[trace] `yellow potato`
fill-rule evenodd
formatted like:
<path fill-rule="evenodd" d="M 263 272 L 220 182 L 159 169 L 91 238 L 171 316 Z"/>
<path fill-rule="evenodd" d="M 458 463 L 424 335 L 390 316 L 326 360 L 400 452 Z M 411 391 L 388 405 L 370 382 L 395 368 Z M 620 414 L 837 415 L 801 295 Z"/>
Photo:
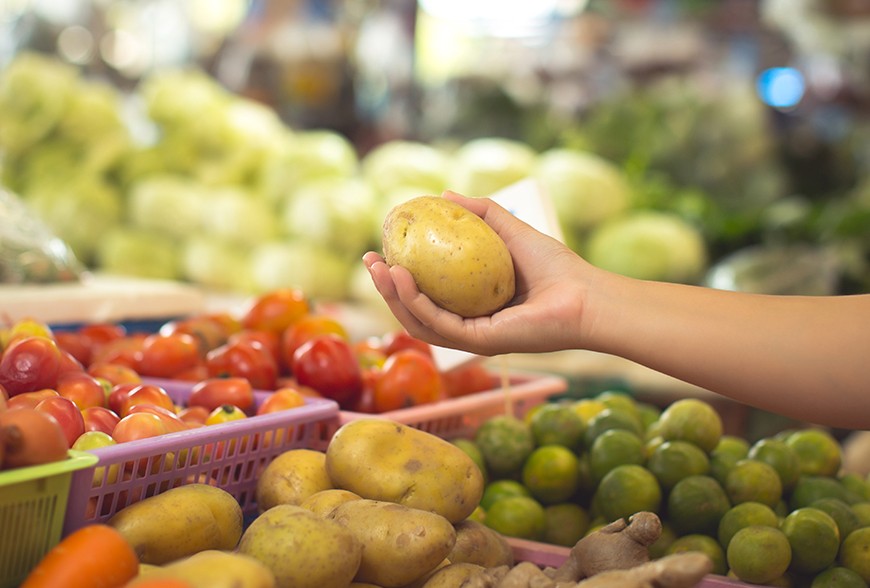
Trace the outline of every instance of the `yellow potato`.
<path fill-rule="evenodd" d="M 513 550 L 502 535 L 484 524 L 473 520 L 468 519 L 454 525 L 457 537 L 455 545 L 448 558 L 452 563 L 467 563 L 476 564 L 485 568 L 492 568 L 504 565 L 513 566 L 514 562 Z"/>
<path fill-rule="evenodd" d="M 139 584 L 154 579 L 175 579 L 185 581 L 193 588 L 273 588 L 277 585 L 274 575 L 269 568 L 254 558 L 238 553 L 215 550 L 206 550 L 163 566 L 155 566 L 143 571 L 137 579 L 128 584 L 125 588 L 134 588 Z"/>
<path fill-rule="evenodd" d="M 325 468 L 325 454 L 321 451 L 303 448 L 289 450 L 275 457 L 264 469 L 257 481 L 256 490 L 256 499 L 259 512 L 261 513 L 278 504 L 289 504 L 298 505 L 310 495 L 333 487 Z"/>
<path fill-rule="evenodd" d="M 300 506 L 309 510 L 321 516 L 326 516 L 335 508 L 340 504 L 350 500 L 357 500 L 362 498 L 358 495 L 346 490 L 333 488 L 318 492 L 303 500 Z"/>
<path fill-rule="evenodd" d="M 466 519 L 478 505 L 483 492 L 484 482 L 480 469 L 464 451 L 455 445 L 430 433 L 399 423 L 383 419 L 365 418 L 348 422 L 336 431 L 326 450 L 326 470 L 335 487 L 350 491 L 364 498 L 398 503 L 409 507 L 436 513 L 454 523 Z"/>
<path fill-rule="evenodd" d="M 190 484 L 175 488 L 132 504 L 117 512 L 108 522 L 122 534 L 133 547 L 142 563 L 160 565 L 209 549 L 222 550 L 231 550 L 235 548 L 242 534 L 243 522 L 243 513 L 237 500 L 225 490 L 205 484 Z"/>
<path fill-rule="evenodd" d="M 279 587 L 308 588 L 346 588 L 354 578 L 359 568 L 362 555 L 362 544 L 350 530 L 330 519 L 321 517 L 300 506 L 286 504 L 275 506 L 257 517 L 244 532 L 238 548 L 239 552 L 257 559 L 271 570 Z"/>
<path fill-rule="evenodd" d="M 454 588 L 468 584 L 473 585 L 473 579 L 478 576 L 482 577 L 487 568 L 476 564 L 468 563 L 453 563 L 438 570 L 422 585 L 422 588 Z M 481 586 L 486 585 L 481 579 Z"/>
<path fill-rule="evenodd" d="M 403 266 L 412 274 L 419 289 L 440 306 L 464 317 L 488 316 L 500 309 L 512 299 L 515 293 L 515 275 L 512 258 L 506 245 L 496 232 L 478 216 L 452 201 L 437 196 L 420 196 L 399 204 L 388 212 L 383 225 L 383 251 L 386 264 Z"/>
<path fill-rule="evenodd" d="M 333 520 L 350 531 L 363 547 L 361 560 L 355 580 L 370 583 L 387 588 L 398 588 L 408 585 L 437 567 L 451 550 L 455 542 L 455 531 L 452 524 L 440 515 L 390 502 L 362 499 L 345 502 L 335 508 L 325 520 Z"/>

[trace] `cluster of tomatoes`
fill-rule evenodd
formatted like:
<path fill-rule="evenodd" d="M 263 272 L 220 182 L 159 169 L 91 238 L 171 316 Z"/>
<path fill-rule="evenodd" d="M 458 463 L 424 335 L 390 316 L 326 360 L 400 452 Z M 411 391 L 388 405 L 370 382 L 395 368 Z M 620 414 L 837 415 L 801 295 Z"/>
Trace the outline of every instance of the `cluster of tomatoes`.
<path fill-rule="evenodd" d="M 119 324 L 87 324 L 76 329 L 54 331 L 32 318 L 20 321 L 3 332 L 0 360 L 0 462 L 9 468 L 65 458 L 67 448 L 88 449 L 299 406 L 307 395 L 334 399 L 343 410 L 370 413 L 381 413 L 489 389 L 493 379 L 479 363 L 445 374 L 438 369 L 430 346 L 400 330 L 352 342 L 344 325 L 330 314 L 318 312 L 299 289 L 279 289 L 252 298 L 240 313 L 206 313 L 164 323 L 158 332 L 131 333 Z M 189 382 L 193 387 L 184 406 L 179 406 L 163 387 L 151 382 L 151 378 Z M 32 443 L 12 443 L 9 421 L 18 421 L 15 430 L 38 431 Z M 254 408 L 254 390 L 271 391 L 266 401 Z M 28 447 L 26 452 L 12 447 Z"/>

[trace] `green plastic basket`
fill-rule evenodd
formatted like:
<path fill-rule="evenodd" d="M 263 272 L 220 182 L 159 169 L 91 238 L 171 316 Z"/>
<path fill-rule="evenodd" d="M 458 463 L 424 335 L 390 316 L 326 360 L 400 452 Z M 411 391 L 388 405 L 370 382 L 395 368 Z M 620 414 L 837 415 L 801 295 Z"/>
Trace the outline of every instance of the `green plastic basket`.
<path fill-rule="evenodd" d="M 68 460 L 0 472 L 0 588 L 13 588 L 19 585 L 48 551 L 60 541 L 66 512 L 72 472 L 94 466 L 99 459 L 91 453 L 70 450 Z"/>

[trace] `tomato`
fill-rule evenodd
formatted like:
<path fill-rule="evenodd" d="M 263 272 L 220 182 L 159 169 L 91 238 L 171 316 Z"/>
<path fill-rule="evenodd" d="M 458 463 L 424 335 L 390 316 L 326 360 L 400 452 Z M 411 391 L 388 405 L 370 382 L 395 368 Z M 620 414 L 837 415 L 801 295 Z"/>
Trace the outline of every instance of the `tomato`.
<path fill-rule="evenodd" d="M 121 443 L 147 438 L 151 438 L 168 433 L 168 429 L 163 419 L 155 414 L 147 412 L 135 412 L 120 419 L 120 420 L 113 430 L 112 435 L 116 442 Z"/>
<path fill-rule="evenodd" d="M 248 379 L 240 377 L 228 377 L 226 378 L 209 378 L 196 383 L 192 388 L 187 401 L 187 406 L 201 406 L 211 411 L 225 404 L 235 405 L 244 411 L 248 411 L 254 406 L 254 394 L 252 385 Z"/>
<path fill-rule="evenodd" d="M 120 419 L 119 415 L 113 411 L 105 407 L 99 406 L 86 407 L 81 411 L 83 419 L 85 432 L 92 431 L 100 431 L 110 435 Z"/>
<path fill-rule="evenodd" d="M 98 362 L 90 365 L 85 371 L 91 375 L 109 382 L 112 386 L 124 383 L 141 383 L 141 376 L 131 366 L 108 362 Z"/>
<path fill-rule="evenodd" d="M 112 386 L 112 387 L 107 398 L 107 407 L 115 413 L 120 415 L 127 398 L 132 390 L 138 387 L 142 382 L 123 382 Z"/>
<path fill-rule="evenodd" d="M 0 411 L 7 409 L 8 399 L 9 399 L 8 394 L 3 386 L 0 386 Z"/>
<path fill-rule="evenodd" d="M 185 333 L 174 333 L 165 335 L 157 333 L 146 336 L 143 340 L 137 358 L 136 370 L 141 376 L 163 378 L 172 378 L 178 373 L 192 368 L 201 362 L 201 355 L 198 341 L 193 335 Z"/>
<path fill-rule="evenodd" d="M 343 408 L 349 408 L 357 402 L 362 392 L 363 384 L 362 371 L 355 357 L 350 343 L 343 337 L 332 333 L 315 337 L 300 346 L 293 355 L 291 367 L 299 384 L 313 388 L 325 397 L 334 400 Z"/>
<path fill-rule="evenodd" d="M 86 366 L 90 364 L 93 353 L 93 347 L 91 342 L 87 337 L 76 331 L 59 331 L 55 333 L 54 338 L 60 348 L 68 352 L 79 361 L 82 365 Z"/>
<path fill-rule="evenodd" d="M 386 359 L 387 355 L 384 351 L 379 338 L 377 337 L 369 337 L 353 343 L 353 350 L 361 366 L 364 370 L 370 368 L 380 368 Z"/>
<path fill-rule="evenodd" d="M 5 453 L 2 466 L 6 469 L 30 466 L 66 459 L 69 446 L 61 426 L 51 414 L 32 408 L 24 407 L 0 412 L 0 432 L 5 444 Z"/>
<path fill-rule="evenodd" d="M 123 365 L 133 369 L 137 369 L 143 342 L 147 335 L 142 334 L 138 334 L 110 340 L 94 349 L 91 359 L 91 363 L 110 363 Z"/>
<path fill-rule="evenodd" d="M 123 338 L 127 336 L 127 329 L 122 325 L 105 322 L 89 323 L 78 328 L 77 333 L 89 340 L 93 348 L 99 347 L 111 341 Z"/>
<path fill-rule="evenodd" d="M 268 350 L 276 364 L 280 366 L 281 359 L 280 346 L 280 336 L 273 332 L 244 329 L 228 337 L 228 342 L 232 343 L 239 342 L 249 342 L 258 343 Z"/>
<path fill-rule="evenodd" d="M 129 413 L 132 407 L 143 404 L 148 404 L 166 409 L 173 412 L 175 405 L 173 400 L 166 390 L 158 385 L 150 384 L 140 384 L 129 391 L 121 403 L 121 407 L 118 414 L 123 418 Z"/>
<path fill-rule="evenodd" d="M 208 378 L 208 368 L 203 361 L 195 366 L 177 373 L 173 376 L 172 380 L 178 380 L 186 382 L 196 382 Z"/>
<path fill-rule="evenodd" d="M 205 422 L 206 425 L 213 425 L 240 420 L 246 418 L 247 416 L 240 408 L 229 404 L 225 404 L 216 408 L 210 412 Z"/>
<path fill-rule="evenodd" d="M 442 377 L 446 396 L 451 397 L 459 397 L 475 393 L 493 389 L 496 385 L 493 380 L 492 376 L 483 364 L 479 362 L 473 362 L 442 373 Z"/>
<path fill-rule="evenodd" d="M 97 378 L 85 372 L 69 372 L 59 375 L 55 388 L 60 396 L 72 400 L 80 410 L 91 407 L 105 406 L 107 398 L 104 386 Z"/>
<path fill-rule="evenodd" d="M 129 408 L 128 415 L 139 413 L 148 413 L 156 415 L 162 419 L 169 433 L 181 431 L 189 429 L 184 421 L 180 419 L 176 413 L 161 406 L 145 403 L 133 405 Z"/>
<path fill-rule="evenodd" d="M 285 387 L 277 390 L 271 394 L 261 403 L 257 409 L 256 414 L 260 415 L 285 410 L 287 410 L 305 405 L 305 400 L 306 396 L 298 389 L 290 387 Z"/>
<path fill-rule="evenodd" d="M 264 390 L 272 390 L 276 386 L 278 374 L 278 368 L 270 352 L 257 342 L 251 341 L 230 342 L 210 351 L 206 357 L 209 377 L 240 377 L 247 378 L 255 389 Z"/>
<path fill-rule="evenodd" d="M 4 351 L 0 360 L 0 384 L 6 389 L 10 396 L 46 388 L 54 388 L 60 371 L 62 358 L 60 349 L 52 338 L 40 336 L 30 336 L 13 340 Z"/>
<path fill-rule="evenodd" d="M 301 290 L 293 288 L 281 288 L 257 296 L 250 300 L 247 306 L 242 312 L 241 324 L 244 329 L 269 331 L 279 334 L 310 312 L 310 306 L 304 294 Z"/>
<path fill-rule="evenodd" d="M 384 353 L 388 356 L 402 349 L 415 349 L 431 357 L 433 356 L 431 346 L 427 343 L 410 335 L 407 331 L 401 330 L 397 330 L 386 334 L 382 337 L 382 348 Z"/>
<path fill-rule="evenodd" d="M 55 389 L 46 388 L 41 390 L 23 393 L 8 399 L 7 404 L 8 409 L 25 407 L 28 408 L 35 408 L 38 403 L 47 398 L 60 396 Z"/>
<path fill-rule="evenodd" d="M 194 336 L 203 355 L 208 351 L 226 342 L 230 333 L 228 331 L 226 326 L 215 320 L 206 316 L 196 316 L 190 318 L 174 320 L 163 324 L 158 331 L 162 335 L 169 335 L 182 333 Z"/>
<path fill-rule="evenodd" d="M 38 336 L 50 338 L 54 337 L 53 331 L 49 325 L 43 322 L 33 318 L 21 318 L 9 327 L 0 330 L 0 348 L 5 348 L 15 340 L 26 337 L 33 336 Z"/>
<path fill-rule="evenodd" d="M 178 417 L 183 421 L 189 425 L 194 424 L 204 425 L 206 420 L 210 414 L 210 410 L 203 406 L 189 406 L 178 412 Z"/>
<path fill-rule="evenodd" d="M 85 430 L 83 417 L 81 412 L 75 404 L 69 399 L 58 396 L 47 398 L 39 402 L 36 406 L 36 410 L 47 413 L 54 417 L 61 427 L 68 444 L 68 448 L 72 446 L 75 441 Z"/>
<path fill-rule="evenodd" d="M 319 335 L 334 334 L 346 339 L 350 339 L 346 329 L 338 320 L 328 315 L 316 314 L 307 315 L 285 330 L 281 336 L 281 351 L 282 363 L 288 370 L 292 372 L 293 355 L 301 345 Z"/>
<path fill-rule="evenodd" d="M 379 413 L 430 403 L 441 398 L 443 385 L 440 373 L 432 358 L 414 349 L 402 349 L 389 356 L 381 369 L 375 377 L 373 389 L 373 410 Z"/>

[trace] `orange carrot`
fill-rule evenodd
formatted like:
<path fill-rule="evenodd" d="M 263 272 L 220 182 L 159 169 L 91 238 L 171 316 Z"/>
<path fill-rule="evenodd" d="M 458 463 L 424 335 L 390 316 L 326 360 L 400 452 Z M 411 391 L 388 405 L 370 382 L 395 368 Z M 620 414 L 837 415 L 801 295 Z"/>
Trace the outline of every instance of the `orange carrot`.
<path fill-rule="evenodd" d="M 62 586 L 66 588 L 116 588 L 122 586 L 137 575 L 139 566 L 138 558 L 132 547 L 118 531 L 108 525 L 94 524 L 82 528 L 70 534 L 48 552 L 30 573 L 19 588 L 45 588 Z"/>

